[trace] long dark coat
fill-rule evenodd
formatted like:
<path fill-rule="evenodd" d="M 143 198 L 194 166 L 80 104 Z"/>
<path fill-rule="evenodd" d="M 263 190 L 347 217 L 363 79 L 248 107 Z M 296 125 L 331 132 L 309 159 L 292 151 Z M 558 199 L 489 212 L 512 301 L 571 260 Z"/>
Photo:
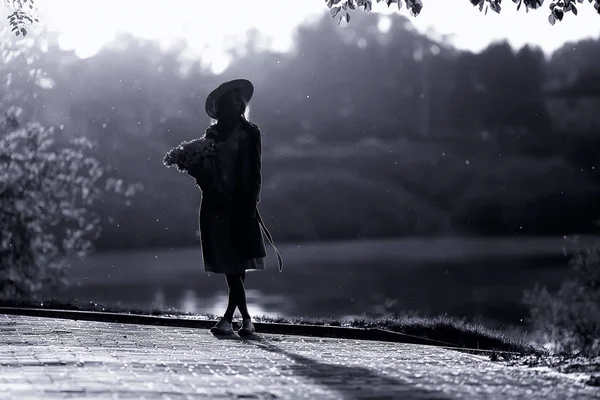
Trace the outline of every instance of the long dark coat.
<path fill-rule="evenodd" d="M 190 168 L 189 173 L 196 181 L 202 192 L 199 222 L 203 258 L 205 265 L 221 265 L 225 262 L 242 263 L 266 257 L 266 251 L 263 236 L 263 227 L 269 241 L 273 241 L 261 220 L 258 210 L 262 180 L 261 169 L 261 132 L 258 126 L 243 120 L 239 126 L 232 145 L 237 149 L 229 166 L 230 176 L 224 175 L 217 165 L 213 164 L 214 170 L 212 174 L 207 174 L 204 168 Z M 206 134 L 221 144 L 226 140 L 219 131 L 218 124 L 209 129 Z M 255 265 L 242 269 L 261 269 L 265 267 Z"/>

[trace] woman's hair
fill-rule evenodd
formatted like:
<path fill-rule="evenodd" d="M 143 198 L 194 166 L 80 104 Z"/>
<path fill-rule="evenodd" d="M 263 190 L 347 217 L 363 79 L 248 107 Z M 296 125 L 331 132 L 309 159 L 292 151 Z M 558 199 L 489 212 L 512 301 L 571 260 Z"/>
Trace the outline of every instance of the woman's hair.
<path fill-rule="evenodd" d="M 225 96 L 238 96 L 238 100 L 242 103 L 240 107 L 244 110 L 241 114 L 241 115 L 246 121 L 250 122 L 251 108 L 249 104 L 243 101 L 241 97 L 241 93 L 237 90 L 230 93 Z M 212 126 L 217 124 L 219 119 L 215 119 L 211 118 L 209 122 L 209 126 Z"/>

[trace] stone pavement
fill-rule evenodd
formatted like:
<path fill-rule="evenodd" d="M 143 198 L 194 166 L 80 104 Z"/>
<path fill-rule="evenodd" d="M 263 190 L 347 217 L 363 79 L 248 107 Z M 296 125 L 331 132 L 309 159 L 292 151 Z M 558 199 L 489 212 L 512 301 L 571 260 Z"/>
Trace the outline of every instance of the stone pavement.
<path fill-rule="evenodd" d="M 68 398 L 225 399 L 237 398 L 254 399 L 306 398 L 313 399 L 559 399 L 600 399 L 600 391 L 560 374 L 495 364 L 482 357 L 432 347 L 352 340 L 265 335 L 253 340 L 217 339 L 204 330 L 184 328 L 134 325 L 0 315 L 0 399 Z"/>

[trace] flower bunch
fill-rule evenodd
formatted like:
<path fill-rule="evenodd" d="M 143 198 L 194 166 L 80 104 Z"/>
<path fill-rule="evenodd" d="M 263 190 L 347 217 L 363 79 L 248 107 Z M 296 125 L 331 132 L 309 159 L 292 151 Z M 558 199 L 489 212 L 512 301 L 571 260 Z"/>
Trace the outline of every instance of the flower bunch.
<path fill-rule="evenodd" d="M 185 173 L 189 172 L 190 168 L 204 162 L 207 158 L 215 156 L 218 150 L 218 144 L 214 139 L 204 136 L 203 137 L 189 141 L 185 141 L 176 147 L 167 152 L 163 160 L 163 164 L 167 167 L 175 166 L 178 171 Z"/>

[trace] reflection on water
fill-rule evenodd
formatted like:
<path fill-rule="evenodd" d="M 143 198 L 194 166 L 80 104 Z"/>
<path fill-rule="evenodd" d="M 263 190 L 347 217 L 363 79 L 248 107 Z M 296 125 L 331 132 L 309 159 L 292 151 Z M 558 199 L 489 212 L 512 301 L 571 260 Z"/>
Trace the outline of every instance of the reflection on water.
<path fill-rule="evenodd" d="M 180 310 L 187 313 L 198 313 L 199 311 L 198 306 L 198 302 L 196 292 L 192 290 L 186 290 L 183 295 L 179 307 Z"/>
<path fill-rule="evenodd" d="M 158 288 L 154 293 L 154 297 L 152 303 L 152 307 L 161 309 L 174 308 L 182 312 L 198 314 L 222 315 L 227 307 L 228 299 L 228 293 L 226 292 L 207 298 L 198 295 L 196 291 L 188 289 L 176 300 L 175 304 L 167 301 L 165 292 L 162 288 Z M 288 318 L 291 316 L 281 311 L 290 308 L 281 306 L 287 302 L 283 298 L 275 296 L 265 296 L 260 291 L 254 290 L 247 290 L 246 295 L 247 295 L 248 307 L 250 314 L 254 316 L 264 316 L 274 318 Z M 236 316 L 241 317 L 238 311 L 236 309 Z"/>
<path fill-rule="evenodd" d="M 259 291 L 253 290 L 247 290 L 248 309 L 251 315 L 256 316 L 263 316 L 275 318 L 280 317 L 288 318 L 290 316 L 284 314 L 280 311 L 272 311 L 276 309 L 269 300 L 268 296 L 266 299 Z M 227 306 L 228 296 L 224 294 L 222 295 L 217 295 L 211 300 L 212 304 L 208 311 L 209 314 L 218 315 L 222 315 Z M 236 311 L 236 315 L 240 317 L 239 311 Z M 192 312 L 200 312 L 202 311 L 197 309 Z"/>
<path fill-rule="evenodd" d="M 163 309 L 166 308 L 166 304 L 164 291 L 160 287 L 155 293 L 153 302 L 153 306 L 159 309 Z"/>
<path fill-rule="evenodd" d="M 507 241 L 503 239 L 485 240 L 457 239 L 453 241 L 412 241 L 408 240 L 356 242 L 294 246 L 285 246 L 288 265 L 283 274 L 270 270 L 249 276 L 247 296 L 250 311 L 254 316 L 323 318 L 351 316 L 378 317 L 419 314 L 425 316 L 444 314 L 472 319 L 483 317 L 503 325 L 520 325 L 528 313 L 521 301 L 524 291 L 539 283 L 554 291 L 569 273 L 559 241 L 546 239 L 534 248 L 535 240 Z M 199 267 L 197 248 L 168 251 L 157 258 L 156 251 L 124 252 L 101 254 L 82 261 L 70 269 L 71 287 L 60 293 L 48 293 L 52 298 L 69 302 L 95 303 L 145 309 L 149 308 L 172 309 L 202 315 L 222 315 L 227 305 L 227 287 L 223 277 L 207 274 Z M 468 254 L 458 251 L 467 247 L 473 251 Z M 162 259 L 172 259 L 167 265 Z"/>

